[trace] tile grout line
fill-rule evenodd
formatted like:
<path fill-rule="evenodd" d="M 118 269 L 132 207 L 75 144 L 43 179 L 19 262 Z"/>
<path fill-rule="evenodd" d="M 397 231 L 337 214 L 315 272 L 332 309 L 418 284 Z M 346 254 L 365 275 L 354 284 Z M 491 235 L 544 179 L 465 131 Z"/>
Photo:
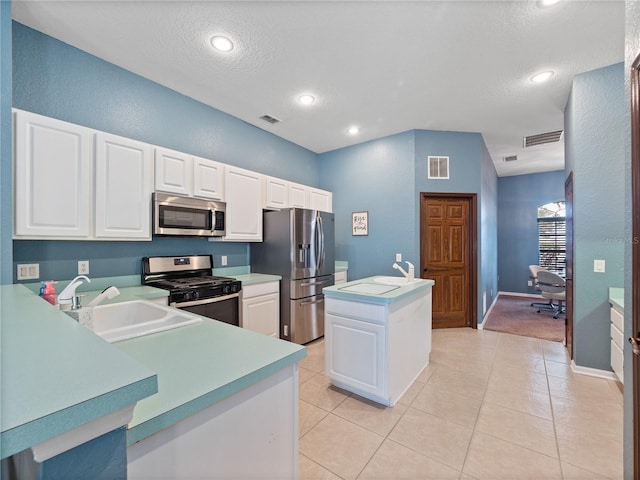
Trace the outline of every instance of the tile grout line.
<path fill-rule="evenodd" d="M 474 436 L 476 432 L 476 428 L 483 408 L 488 387 L 493 371 L 496 356 L 499 348 L 500 342 L 504 334 L 500 332 L 495 332 L 500 335 L 496 344 L 491 361 L 491 364 L 488 377 L 485 385 L 477 416 L 474 423 L 469 441 L 461 467 L 460 472 L 460 476 L 465 475 L 464 468 L 466 463 L 469 455 L 469 453 Z"/>

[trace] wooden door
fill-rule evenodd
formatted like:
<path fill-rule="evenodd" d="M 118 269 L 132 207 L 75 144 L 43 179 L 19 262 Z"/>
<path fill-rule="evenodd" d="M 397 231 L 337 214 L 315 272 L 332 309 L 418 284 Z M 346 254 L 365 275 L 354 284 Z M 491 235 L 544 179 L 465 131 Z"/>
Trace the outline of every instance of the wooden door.
<path fill-rule="evenodd" d="M 477 327 L 476 258 L 476 194 L 445 194 L 421 193 L 420 221 L 421 225 L 421 278 L 434 279 L 432 307 L 433 328 L 460 327 Z"/>
<path fill-rule="evenodd" d="M 565 322 L 565 342 L 569 355 L 570 359 L 573 359 L 573 219 L 572 215 L 573 195 L 573 172 L 570 173 L 565 183 L 565 205 L 566 211 L 565 215 L 566 241 L 566 277 L 565 282 L 566 301 Z"/>
<path fill-rule="evenodd" d="M 640 55 L 633 62 L 631 69 L 631 157 L 632 193 L 632 236 L 634 240 L 640 237 Z M 632 347 L 632 378 L 633 412 L 633 441 L 634 463 L 634 479 L 640 479 L 640 351 Z M 631 287 L 632 311 L 632 330 L 630 339 L 637 343 L 640 336 L 640 243 L 634 241 L 632 245 L 632 283 Z"/>

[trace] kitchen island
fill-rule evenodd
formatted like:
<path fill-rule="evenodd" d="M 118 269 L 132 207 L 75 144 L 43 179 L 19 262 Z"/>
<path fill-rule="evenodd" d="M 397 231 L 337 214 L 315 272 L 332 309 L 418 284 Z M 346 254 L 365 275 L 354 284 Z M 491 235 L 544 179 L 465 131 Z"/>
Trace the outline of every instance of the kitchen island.
<path fill-rule="evenodd" d="M 411 283 L 403 282 L 401 277 L 371 277 L 342 284 L 324 288 L 325 302 L 325 373 L 334 385 L 384 405 L 393 406 L 428 364 L 431 347 L 432 293 L 433 280 L 417 279 Z"/>
<path fill-rule="evenodd" d="M 142 478 L 226 477 L 247 478 L 265 474 L 280 478 L 295 478 L 297 469 L 297 361 L 306 356 L 305 348 L 205 318 L 198 324 L 110 344 L 21 285 L 2 286 L 2 409 L 2 458 L 21 455 L 20 461 L 31 459 L 30 469 L 42 478 Z M 129 406 L 128 417 L 118 416 L 115 442 L 111 432 L 82 444 L 74 443 L 61 444 L 59 440 L 87 425 L 119 412 Z M 55 464 L 55 473 L 39 464 L 38 445 L 63 446 L 61 451 L 46 451 L 48 465 Z M 148 298 L 148 287 L 138 287 L 123 291 L 123 301 L 139 294 Z M 91 471 L 76 468 L 93 464 Z M 110 445 L 116 445 L 108 452 L 104 450 Z"/>

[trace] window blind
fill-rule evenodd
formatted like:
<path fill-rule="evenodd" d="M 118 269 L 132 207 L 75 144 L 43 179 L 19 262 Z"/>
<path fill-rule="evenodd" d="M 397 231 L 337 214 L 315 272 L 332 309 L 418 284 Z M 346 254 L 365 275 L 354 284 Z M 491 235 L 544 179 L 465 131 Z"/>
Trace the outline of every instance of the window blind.
<path fill-rule="evenodd" d="M 564 275 L 566 267 L 566 223 L 564 217 L 551 217 L 547 218 L 538 218 L 539 259 L 539 265 L 544 268 L 560 275 Z"/>

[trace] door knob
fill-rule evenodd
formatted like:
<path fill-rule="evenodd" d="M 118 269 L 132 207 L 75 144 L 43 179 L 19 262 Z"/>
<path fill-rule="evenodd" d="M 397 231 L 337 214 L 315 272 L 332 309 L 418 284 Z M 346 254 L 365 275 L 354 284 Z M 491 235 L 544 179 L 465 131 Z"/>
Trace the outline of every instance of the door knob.
<path fill-rule="evenodd" d="M 640 338 L 636 337 L 630 337 L 628 340 L 632 347 L 632 351 L 634 355 L 640 355 Z"/>

